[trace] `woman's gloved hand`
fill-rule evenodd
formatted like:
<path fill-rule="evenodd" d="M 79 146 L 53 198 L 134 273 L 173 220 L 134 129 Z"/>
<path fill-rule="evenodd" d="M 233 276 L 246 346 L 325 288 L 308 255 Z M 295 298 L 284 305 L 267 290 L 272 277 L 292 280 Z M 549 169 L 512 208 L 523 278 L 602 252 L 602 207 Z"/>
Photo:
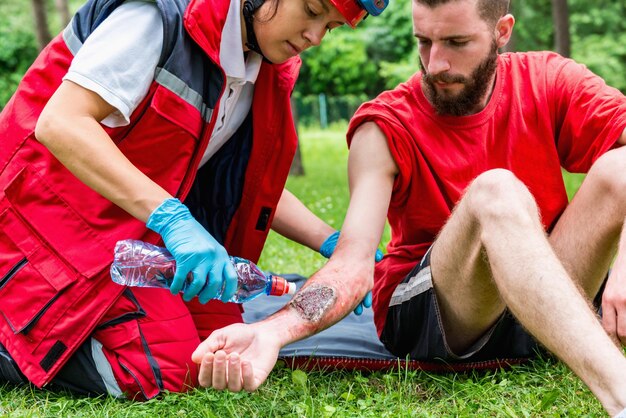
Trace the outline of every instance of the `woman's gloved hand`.
<path fill-rule="evenodd" d="M 224 247 L 213 238 L 204 227 L 197 222 L 186 207 L 177 199 L 171 198 L 166 200 L 152 212 L 147 222 L 147 227 L 161 235 L 165 245 L 176 261 L 176 270 L 170 289 L 173 295 L 180 292 L 188 277 L 190 281 L 182 296 L 185 301 L 191 300 L 194 296 L 198 296 L 200 303 L 205 303 L 214 298 L 222 292 L 220 300 L 225 301 L 229 300 L 235 293 L 237 288 L 237 273 Z"/>
<path fill-rule="evenodd" d="M 334 251 L 338 241 L 340 233 L 340 231 L 336 231 L 328 237 L 322 244 L 320 248 L 319 253 L 326 258 L 330 258 Z M 355 315 L 361 315 L 365 307 L 366 308 L 371 308 L 372 304 L 372 296 L 371 291 L 368 291 L 363 300 L 354 310 Z M 383 258 L 383 253 L 377 249 L 375 255 L 375 262 L 380 262 Z"/>

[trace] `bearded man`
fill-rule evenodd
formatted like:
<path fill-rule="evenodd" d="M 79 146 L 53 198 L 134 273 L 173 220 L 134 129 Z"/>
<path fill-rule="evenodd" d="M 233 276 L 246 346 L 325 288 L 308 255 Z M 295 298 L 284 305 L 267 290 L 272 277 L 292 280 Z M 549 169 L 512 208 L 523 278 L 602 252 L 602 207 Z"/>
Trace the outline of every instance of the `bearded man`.
<path fill-rule="evenodd" d="M 413 0 L 413 20 L 422 68 L 406 82 L 363 105 L 352 119 L 348 132 L 351 201 L 339 241 L 332 259 L 306 283 L 289 305 L 265 321 L 251 325 L 235 325 L 216 332 L 195 351 L 194 360 L 201 362 L 200 383 L 222 389 L 239 379 L 253 389 L 265 378 L 281 346 L 329 326 L 348 313 L 373 285 L 374 318 L 380 338 L 393 354 L 418 360 L 466 363 L 528 358 L 544 348 L 561 358 L 590 388 L 609 414 L 626 416 L 626 361 L 619 347 L 626 342 L 626 234 L 622 233 L 626 209 L 626 97 L 580 64 L 551 52 L 497 53 L 510 39 L 515 19 L 508 12 L 509 0 Z M 569 203 L 561 170 L 589 173 L 575 198 Z M 374 269 L 373 256 L 387 215 L 393 235 L 386 256 Z M 592 303 L 594 299 L 603 306 L 601 322 Z M 617 253 L 614 266 L 607 279 L 608 268 Z"/>

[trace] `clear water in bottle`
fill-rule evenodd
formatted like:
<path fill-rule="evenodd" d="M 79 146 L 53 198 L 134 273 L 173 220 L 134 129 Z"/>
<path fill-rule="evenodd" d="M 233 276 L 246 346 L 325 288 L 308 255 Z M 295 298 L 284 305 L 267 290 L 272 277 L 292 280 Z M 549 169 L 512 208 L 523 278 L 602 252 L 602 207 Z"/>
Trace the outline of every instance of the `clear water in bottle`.
<path fill-rule="evenodd" d="M 116 244 L 114 258 L 110 272 L 113 281 L 122 285 L 140 287 L 169 288 L 174 277 L 176 262 L 167 249 L 152 244 L 137 240 L 122 240 Z M 263 294 L 278 296 L 295 293 L 295 284 L 287 282 L 284 278 L 264 273 L 251 261 L 238 257 L 230 257 L 238 276 L 238 283 L 237 292 L 228 302 L 243 303 L 249 301 Z M 183 294 L 190 281 L 189 277 L 182 290 Z M 214 297 L 219 300 L 223 289 Z"/>

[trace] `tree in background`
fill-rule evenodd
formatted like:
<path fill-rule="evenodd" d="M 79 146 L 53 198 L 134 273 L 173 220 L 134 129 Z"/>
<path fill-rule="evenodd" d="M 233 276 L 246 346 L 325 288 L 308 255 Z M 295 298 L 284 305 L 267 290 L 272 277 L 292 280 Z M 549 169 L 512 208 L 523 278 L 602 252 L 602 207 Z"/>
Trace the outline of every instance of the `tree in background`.
<path fill-rule="evenodd" d="M 33 17 L 30 3 L 22 1 L 0 0 L 0 111 L 7 102 L 16 88 L 24 73 L 37 56 L 38 50 L 33 28 Z"/>
<path fill-rule="evenodd" d="M 37 40 L 39 46 L 39 50 L 43 49 L 51 40 L 52 36 L 49 28 L 48 9 L 50 0 L 31 0 L 34 19 L 34 27 Z M 54 4 L 59 20 L 59 27 L 65 27 L 69 22 L 71 18 L 68 0 L 54 0 Z"/>
<path fill-rule="evenodd" d="M 48 22 L 46 6 L 46 0 L 31 0 L 34 18 L 34 22 L 35 32 L 40 50 L 44 48 L 52 39 L 48 26 Z"/>
<path fill-rule="evenodd" d="M 329 95 L 361 94 L 372 91 L 371 81 L 377 79 L 376 75 L 377 69 L 376 64 L 367 55 L 367 45 L 364 31 L 352 31 L 342 28 L 332 33 L 320 46 L 306 51 L 303 55 L 303 65 L 299 80 L 298 88 L 301 94 L 317 94 L 323 92 Z"/>
<path fill-rule="evenodd" d="M 386 89 L 391 89 L 417 70 L 418 57 L 412 32 L 411 11 L 411 0 L 391 0 L 388 9 L 381 17 L 366 20 L 357 30 L 342 28 L 332 32 L 320 47 L 305 51 L 303 67 L 294 95 L 299 102 L 307 100 L 314 105 L 317 94 L 324 93 L 330 102 L 341 96 L 350 102 L 350 108 Z M 512 10 L 517 20 L 514 41 L 507 50 L 521 51 L 555 49 L 585 64 L 611 84 L 626 93 L 626 0 L 512 0 Z M 62 10 L 69 0 L 31 0 L 32 7 L 23 0 L 0 0 L 0 108 L 4 105 L 14 90 L 23 73 L 35 57 L 38 43 L 34 35 L 32 14 L 30 9 L 48 11 L 49 26 L 55 34 L 64 26 L 68 17 Z M 303 121 L 310 120 L 310 115 L 301 110 L 299 118 Z M 83 0 L 72 0 L 69 6 L 78 7 Z M 348 118 L 352 115 L 343 112 L 340 118 Z M 38 23 L 37 27 L 46 29 L 48 25 Z M 54 5 L 59 12 L 52 13 Z"/>
<path fill-rule="evenodd" d="M 68 0 L 54 0 L 55 6 L 58 13 L 60 19 L 61 27 L 65 27 L 69 23 L 71 18 L 69 5 Z"/>
<path fill-rule="evenodd" d="M 554 46 L 554 50 L 563 56 L 568 57 L 570 56 L 570 43 L 569 20 L 569 15 L 568 0 L 552 0 L 552 15 L 554 23 L 554 37 L 555 41 Z"/>
<path fill-rule="evenodd" d="M 300 176 L 304 175 L 304 166 L 302 160 L 301 151 L 298 143 L 296 150 L 290 169 L 289 174 L 296 176 Z M 292 114 L 294 122 L 296 129 L 296 135 L 300 136 L 299 135 L 299 121 L 296 102 L 294 96 L 290 98 L 291 102 Z"/>
<path fill-rule="evenodd" d="M 366 19 L 357 31 L 346 27 L 337 29 L 328 35 L 320 47 L 309 49 L 303 55 L 303 65 L 297 88 L 298 94 L 305 95 L 324 93 L 329 96 L 336 95 L 364 95 L 370 98 L 388 87 L 385 77 L 381 76 L 380 71 L 387 63 L 402 62 L 412 55 L 415 43 L 412 33 L 411 0 L 391 0 L 387 9 L 381 16 L 374 19 Z"/>
<path fill-rule="evenodd" d="M 626 2 L 622 0 L 618 1 L 612 0 L 596 0 L 589 2 L 582 0 L 570 0 L 570 26 L 572 41 L 572 50 L 571 54 L 574 59 L 587 65 L 591 70 L 605 79 L 607 83 L 626 93 L 626 18 Z"/>

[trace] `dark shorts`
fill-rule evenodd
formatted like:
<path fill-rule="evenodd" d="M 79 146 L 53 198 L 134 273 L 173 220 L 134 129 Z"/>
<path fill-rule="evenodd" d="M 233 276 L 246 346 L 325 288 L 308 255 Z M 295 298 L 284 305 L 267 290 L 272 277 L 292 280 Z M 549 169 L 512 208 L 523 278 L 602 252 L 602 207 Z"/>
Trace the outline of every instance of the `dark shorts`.
<path fill-rule="evenodd" d="M 442 361 L 448 363 L 469 363 L 499 359 L 497 360 L 530 358 L 543 351 L 537 342 L 527 333 L 507 309 L 493 326 L 473 345 L 461 353 L 452 353 L 446 341 L 436 297 L 433 288 L 430 265 L 430 248 L 422 260 L 397 287 L 392 297 L 381 339 L 388 350 L 399 357 L 404 357 L 408 355 L 411 359 L 423 361 Z"/>

